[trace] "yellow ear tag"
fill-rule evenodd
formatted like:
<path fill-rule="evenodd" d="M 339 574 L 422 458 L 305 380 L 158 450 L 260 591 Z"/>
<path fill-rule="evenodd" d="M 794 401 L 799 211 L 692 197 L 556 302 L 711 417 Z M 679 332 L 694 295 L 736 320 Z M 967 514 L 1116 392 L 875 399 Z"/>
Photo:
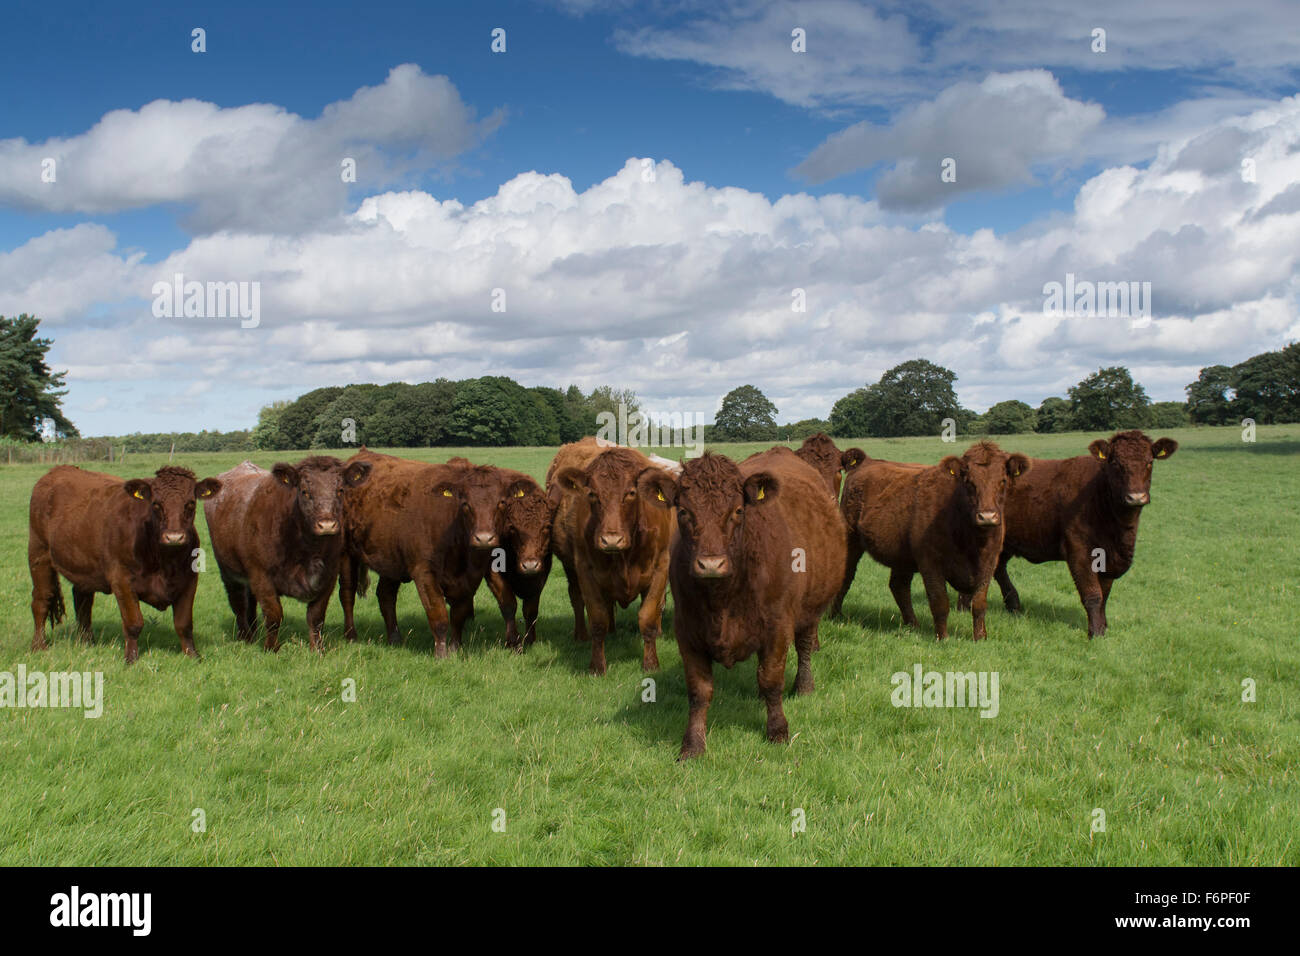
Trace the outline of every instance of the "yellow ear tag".
<path fill-rule="evenodd" d="M 756 500 L 763 500 L 765 497 L 765 487 L 760 486 Z"/>
<path fill-rule="evenodd" d="M 950 470 L 950 475 L 951 475 L 955 476 L 956 474 L 955 470 L 951 469 Z"/>
<path fill-rule="evenodd" d="M 1106 456 L 1107 455 L 1103 452 L 1098 451 L 1098 458 L 1101 460 L 1105 460 Z"/>
<path fill-rule="evenodd" d="M 1158 452 L 1156 453 L 1155 457 L 1159 458 L 1163 458 L 1167 452 L 1163 448 Z"/>
<path fill-rule="evenodd" d="M 666 498 L 661 490 L 657 490 L 656 494 L 659 501 L 666 501 Z"/>
<path fill-rule="evenodd" d="M 451 491 L 447 489 L 443 489 L 442 495 L 446 497 L 453 497 Z"/>
<path fill-rule="evenodd" d="M 856 459 L 852 459 L 849 463 L 849 467 L 853 467 L 857 464 L 857 460 Z"/>
<path fill-rule="evenodd" d="M 134 497 L 143 500 L 144 497 L 142 492 L 138 489 L 132 493 Z"/>
<path fill-rule="evenodd" d="M 525 497 L 525 493 L 523 489 L 518 489 L 513 497 L 520 498 Z"/>

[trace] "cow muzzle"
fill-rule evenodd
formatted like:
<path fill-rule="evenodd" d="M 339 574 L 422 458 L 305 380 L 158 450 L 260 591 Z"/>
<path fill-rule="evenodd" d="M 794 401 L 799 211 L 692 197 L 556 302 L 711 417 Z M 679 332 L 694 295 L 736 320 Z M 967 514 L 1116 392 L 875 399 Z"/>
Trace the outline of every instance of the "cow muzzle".
<path fill-rule="evenodd" d="M 534 558 L 520 560 L 519 565 L 520 572 L 526 575 L 534 575 L 540 572 L 542 567 L 542 560 Z"/>
<path fill-rule="evenodd" d="M 498 536 L 493 532 L 489 532 L 477 531 L 471 535 L 471 545 L 475 548 L 481 550 L 492 548 L 498 546 Z"/>
<path fill-rule="evenodd" d="M 731 572 L 729 558 L 725 555 L 717 555 L 715 556 L 698 556 L 692 564 L 691 569 L 693 575 L 698 578 L 715 579 L 729 576 Z"/>
<path fill-rule="evenodd" d="M 339 531 L 339 522 L 335 519 L 317 519 L 314 524 L 314 533 L 319 536 L 328 536 L 337 534 Z"/>
<path fill-rule="evenodd" d="M 1125 495 L 1124 501 L 1127 506 L 1134 507 L 1141 507 L 1150 503 L 1150 497 L 1148 493 L 1144 492 L 1131 493 Z"/>
<path fill-rule="evenodd" d="M 164 532 L 161 536 L 161 543 L 165 546 L 174 547 L 184 545 L 187 540 L 187 534 L 184 532 Z"/>
<path fill-rule="evenodd" d="M 988 527 L 997 526 L 1000 522 L 1000 516 L 999 511 L 980 511 L 975 514 L 975 525 L 982 527 Z"/>
<path fill-rule="evenodd" d="M 627 540 L 625 535 L 621 533 L 603 533 L 599 535 L 597 543 L 601 550 L 607 552 L 621 552 L 627 550 L 628 546 Z"/>

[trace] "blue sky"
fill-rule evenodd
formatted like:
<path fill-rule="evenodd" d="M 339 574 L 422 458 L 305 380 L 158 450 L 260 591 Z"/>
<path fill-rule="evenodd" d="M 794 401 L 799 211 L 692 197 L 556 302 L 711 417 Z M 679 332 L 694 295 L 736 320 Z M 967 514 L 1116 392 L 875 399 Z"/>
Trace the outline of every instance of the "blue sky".
<path fill-rule="evenodd" d="M 260 404 L 319 384 L 499 373 L 533 384 L 630 384 L 652 404 L 710 412 L 727 389 L 754 378 L 790 419 L 825 414 L 836 396 L 919 354 L 954 367 L 962 400 L 975 408 L 1009 396 L 1036 403 L 1101 364 L 1130 363 L 1155 398 L 1178 398 L 1200 362 L 1233 361 L 1296 336 L 1295 262 L 1286 255 L 1221 295 L 1167 285 L 1184 282 L 1176 250 L 1197 234 L 1225 244 L 1218 252 L 1192 246 L 1189 261 L 1222 261 L 1266 240 L 1236 228 L 1291 187 L 1297 69 L 1280 41 L 1300 25 L 1295 6 L 1262 1 L 1245 25 L 1207 2 L 1079 12 L 1068 4 L 1013 4 L 994 18 L 979 3 L 590 3 L 314 4 L 311 12 L 268 4 L 25 7 L 8 12 L 3 88 L 33 90 L 0 105 L 0 278 L 0 311 L 47 315 L 58 366 L 70 368 L 69 412 L 85 433 L 249 426 Z M 1066 271 L 1155 282 L 1155 330 L 1118 348 L 1114 337 L 1092 330 L 1032 328 L 1030 291 Z M 267 322 L 244 338 L 148 315 L 151 280 L 201 262 L 213 278 L 269 282 Z M 353 142 L 348 124 L 361 125 L 362 176 L 335 199 L 285 191 Z M 513 281 L 525 306 L 487 339 L 473 303 Z M 1251 196 L 1240 195 L 1218 153 L 1232 148 L 1274 158 Z M 1088 207 L 1120 188 L 1141 223 L 1112 208 L 1125 233 L 1109 250 Z M 44 154 L 65 156 L 58 187 L 42 190 L 22 180 Z M 817 290 L 802 316 L 773 313 L 788 288 L 763 283 L 780 281 Z M 428 294 L 396 293 L 382 263 L 399 263 L 414 286 L 428 261 Z M 644 158 L 667 175 L 651 196 L 638 194 L 634 174 Z M 1195 200 L 1161 198 L 1193 159 Z M 322 115 L 367 88 L 379 91 L 332 126 Z M 958 156 L 958 189 L 941 185 L 933 167 L 948 152 Z M 319 291 L 360 261 L 376 263 L 347 290 Z M 1267 244 L 1289 241 L 1294 215 L 1268 222 Z M 279 182 L 266 156 L 308 158 Z M 376 343 L 409 338 L 406 364 L 394 363 Z M 487 260 L 482 288 L 448 289 Z M 1089 50 L 1092 25 L 1107 27 L 1107 52 Z M 807 52 L 790 51 L 790 27 L 807 29 Z M 343 316 L 332 306 L 354 293 L 366 306 Z M 192 27 L 207 30 L 207 52 L 190 52 Z M 494 27 L 506 29 L 507 53 L 490 52 Z M 213 105 L 201 118 L 180 108 L 189 99 Z M 445 240 L 443 247 L 407 227 L 414 220 Z M 163 100 L 158 113 L 106 119 Z M 292 274 L 311 290 L 273 285 Z M 366 202 L 388 210 L 357 222 Z M 320 348 L 320 334 L 356 347 Z M 502 203 L 507 183 L 526 198 Z M 813 196 L 809 209 L 782 197 Z M 458 199 L 464 211 L 428 205 Z M 569 192 L 542 178 L 565 176 Z"/>

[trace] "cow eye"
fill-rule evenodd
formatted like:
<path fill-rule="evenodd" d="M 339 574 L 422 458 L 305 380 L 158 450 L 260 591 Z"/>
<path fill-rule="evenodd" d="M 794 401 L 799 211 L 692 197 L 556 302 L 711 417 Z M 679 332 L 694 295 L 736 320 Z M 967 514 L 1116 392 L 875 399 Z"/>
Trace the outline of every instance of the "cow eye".
<path fill-rule="evenodd" d="M 629 500 L 636 498 L 636 492 L 634 488 L 626 493 L 625 498 Z"/>
<path fill-rule="evenodd" d="M 743 507 L 737 507 L 734 512 L 735 516 L 740 517 L 743 513 Z"/>

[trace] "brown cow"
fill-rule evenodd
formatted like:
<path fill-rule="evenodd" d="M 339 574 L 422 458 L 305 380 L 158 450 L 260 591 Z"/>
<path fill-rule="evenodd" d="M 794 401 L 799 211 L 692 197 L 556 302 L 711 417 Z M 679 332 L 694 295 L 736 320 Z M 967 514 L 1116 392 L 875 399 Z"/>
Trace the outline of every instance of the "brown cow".
<path fill-rule="evenodd" d="M 58 624 L 65 611 L 58 575 L 66 577 L 72 585 L 75 611 L 81 640 L 92 640 L 92 611 L 95 593 L 114 594 L 122 620 L 127 665 L 138 659 L 138 637 L 145 623 L 138 604 L 142 601 L 159 610 L 173 607 L 173 622 L 186 656 L 198 657 L 193 638 L 193 606 L 198 579 L 192 560 L 200 542 L 194 525 L 195 501 L 219 492 L 222 483 L 213 477 L 198 481 L 190 470 L 170 465 L 156 471 L 154 479 L 125 479 L 69 466 L 58 466 L 37 481 L 30 499 L 28 561 L 33 584 L 32 611 L 35 625 L 32 650 L 44 649 L 46 616 Z"/>
<path fill-rule="evenodd" d="M 353 610 L 356 592 L 365 593 L 368 568 L 379 575 L 377 594 L 390 644 L 402 643 L 396 616 L 396 598 L 402 582 L 415 582 L 440 659 L 460 648 L 465 623 L 472 617 L 474 596 L 485 575 L 507 622 L 507 646 L 521 650 L 516 623 L 514 582 L 524 599 L 527 631 L 533 633 L 544 570 L 549 571 L 548 555 L 550 507 L 536 482 L 524 473 L 488 466 L 476 466 L 460 457 L 443 464 L 426 464 L 363 450 L 349 461 L 372 465 L 372 479 L 365 487 L 347 494 L 347 560 L 339 582 L 347 639 L 356 640 Z M 543 509 L 528 508 L 541 497 Z M 514 515 L 517 525 L 508 524 L 507 513 Z"/>
<path fill-rule="evenodd" d="M 788 651 L 793 641 L 798 655 L 795 694 L 812 692 L 814 685 L 810 663 L 821 616 L 831 602 L 843 577 L 846 535 L 843 521 L 818 472 L 783 446 L 736 464 L 724 456 L 709 454 L 686 462 L 678 481 L 657 470 L 644 471 L 637 482 L 642 496 L 665 510 L 676 506 L 679 532 L 674 539 L 670 569 L 675 605 L 675 632 L 685 671 L 689 700 L 689 719 L 678 759 L 696 756 L 705 749 L 706 719 L 713 692 L 712 664 L 715 660 L 727 667 L 758 653 L 758 686 L 767 708 L 766 730 L 769 741 L 788 741 L 788 725 L 781 705 Z"/>
<path fill-rule="evenodd" d="M 911 580 L 919 570 L 923 578 L 938 640 L 946 637 L 949 602 L 945 582 L 962 594 L 971 594 L 975 641 L 986 637 L 985 615 L 987 594 L 1006 532 L 1005 506 L 1009 489 L 1030 467 L 1030 459 L 1019 453 L 1007 454 L 988 440 L 972 444 L 962 457 L 948 456 L 932 467 L 867 459 L 851 472 L 842 506 L 849 528 L 848 563 L 836 605 L 841 607 L 863 550 L 891 570 L 889 585 L 906 626 L 918 626 L 911 600 Z"/>
<path fill-rule="evenodd" d="M 615 601 L 624 608 L 639 596 L 638 627 L 643 640 L 642 668 L 648 671 L 658 669 L 656 641 L 661 631 L 661 617 L 666 593 L 671 522 L 669 513 L 644 500 L 637 491 L 637 477 L 652 464 L 641 452 L 628 447 L 602 448 L 590 437 L 561 447 L 547 473 L 548 494 L 558 502 L 551 545 L 565 570 L 574 618 L 575 640 L 587 640 L 584 608 L 591 627 L 591 672 L 598 675 L 606 673 L 605 636 L 613 630 Z"/>
<path fill-rule="evenodd" d="M 265 649 L 279 650 L 278 633 L 283 617 L 281 594 L 306 602 L 311 648 L 321 650 L 321 631 L 331 592 L 338 578 L 343 550 L 343 516 L 342 489 L 365 483 L 371 469 L 367 463 L 344 463 L 335 457 L 313 456 L 292 465 L 278 462 L 269 472 L 247 461 L 221 475 L 223 491 L 205 502 L 205 512 L 213 547 L 241 640 L 253 641 L 259 605 L 265 620 Z"/>
<path fill-rule="evenodd" d="M 1175 440 L 1163 437 L 1154 442 L 1139 430 L 1117 432 L 1110 440 L 1097 439 L 1089 445 L 1090 454 L 1061 460 L 1034 458 L 1029 479 L 1016 482 L 1007 503 L 1007 533 L 995 574 L 1008 610 L 1020 611 L 1019 595 L 1006 572 L 1009 557 L 1022 557 L 1034 563 L 1066 560 L 1087 616 L 1089 637 L 1107 632 L 1106 604 L 1113 583 L 1132 566 L 1141 511 L 1149 503 L 1153 461 L 1170 458 L 1179 446 Z"/>
<path fill-rule="evenodd" d="M 805 439 L 796 454 L 818 472 L 837 500 L 840 494 L 843 473 L 867 457 L 861 449 L 855 448 L 844 451 L 839 450 L 832 439 L 824 433 L 820 432 Z"/>

